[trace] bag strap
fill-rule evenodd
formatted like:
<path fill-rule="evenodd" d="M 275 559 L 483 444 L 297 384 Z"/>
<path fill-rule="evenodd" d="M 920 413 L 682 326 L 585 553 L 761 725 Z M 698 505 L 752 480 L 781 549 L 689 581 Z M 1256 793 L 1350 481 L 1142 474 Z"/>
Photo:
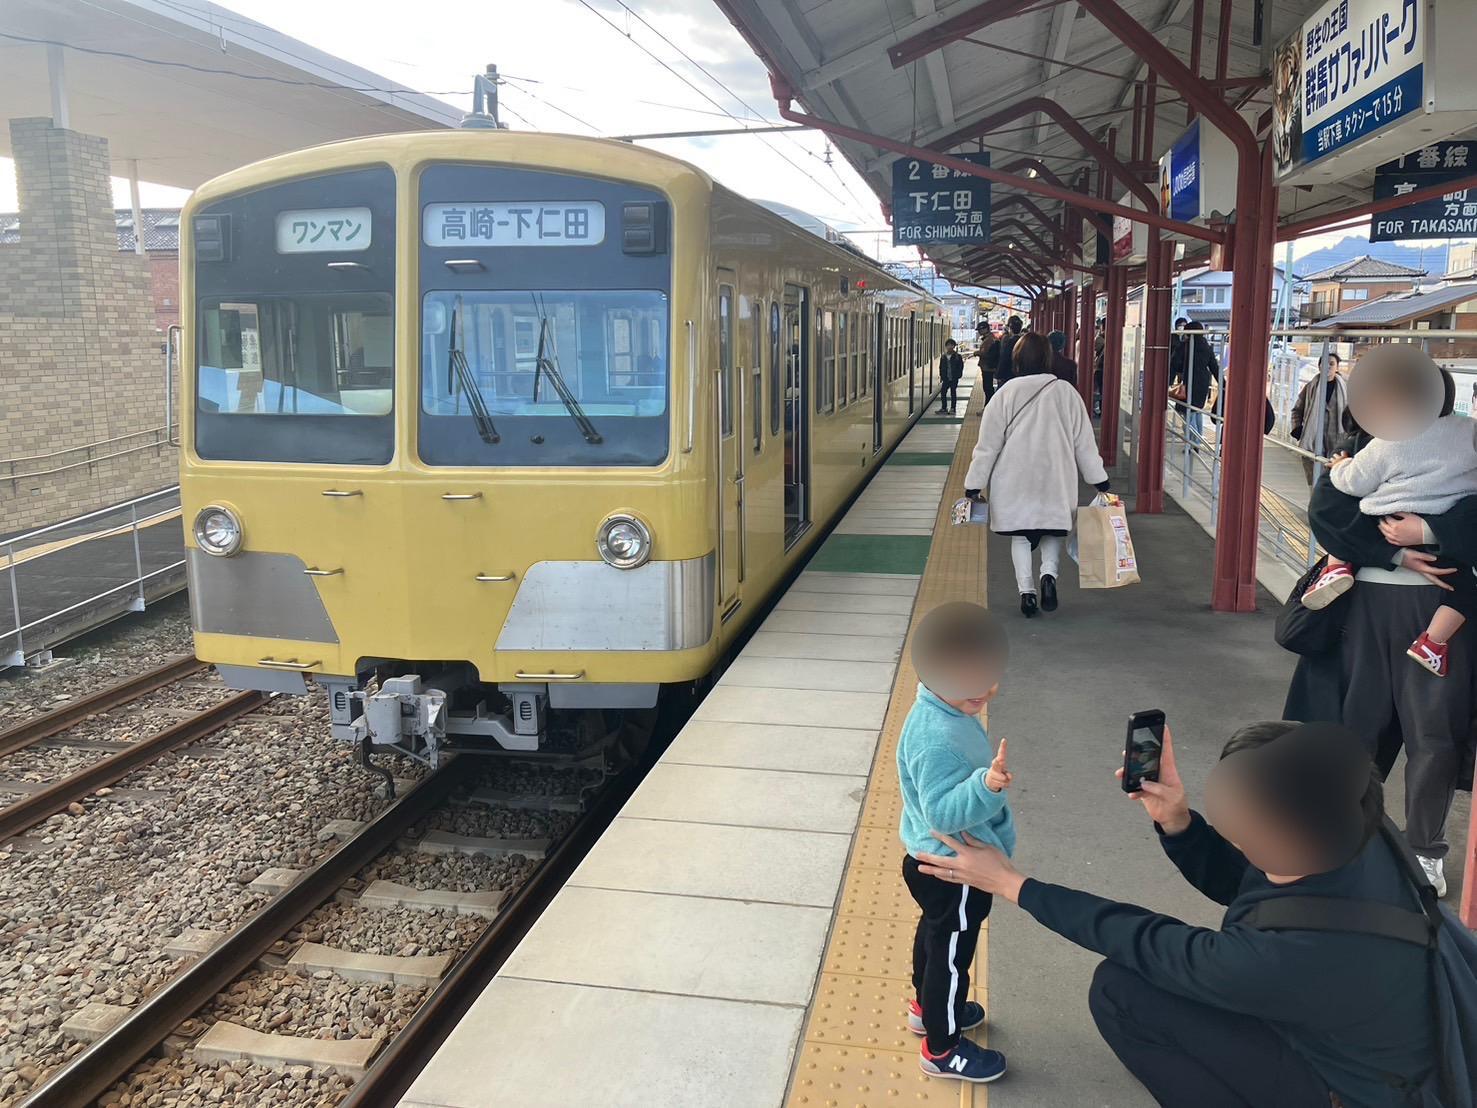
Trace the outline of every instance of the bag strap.
<path fill-rule="evenodd" d="M 1296 930 L 1355 933 L 1394 939 L 1425 948 L 1433 946 L 1435 940 L 1425 913 L 1400 908 L 1383 902 L 1340 897 L 1288 896 L 1260 902 L 1238 921 L 1261 930 Z"/>

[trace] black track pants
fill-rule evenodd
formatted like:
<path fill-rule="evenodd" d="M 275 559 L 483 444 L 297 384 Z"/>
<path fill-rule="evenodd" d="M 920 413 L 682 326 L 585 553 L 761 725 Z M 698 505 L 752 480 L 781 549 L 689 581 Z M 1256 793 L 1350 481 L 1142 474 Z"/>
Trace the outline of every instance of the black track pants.
<path fill-rule="evenodd" d="M 1132 970 L 1104 960 L 1095 971 L 1089 994 L 1089 1006 L 1100 1034 L 1119 1059 L 1163 1108 L 1328 1108 L 1331 1100 L 1326 1086 L 1309 1065 L 1261 1019 L 1199 1003 L 1157 987 Z"/>
<path fill-rule="evenodd" d="M 941 410 L 946 409 L 951 411 L 957 406 L 958 396 L 958 380 L 943 379 L 941 384 L 940 397 L 940 404 Z"/>
<path fill-rule="evenodd" d="M 991 910 L 992 896 L 967 886 L 950 883 L 921 873 L 916 859 L 906 856 L 903 865 L 904 880 L 922 912 L 915 934 L 913 957 L 913 984 L 917 1003 L 922 1007 L 929 1052 L 936 1056 L 952 1049 L 960 1039 L 960 1017 L 968 996 L 969 970 L 977 945 L 979 928 Z"/>

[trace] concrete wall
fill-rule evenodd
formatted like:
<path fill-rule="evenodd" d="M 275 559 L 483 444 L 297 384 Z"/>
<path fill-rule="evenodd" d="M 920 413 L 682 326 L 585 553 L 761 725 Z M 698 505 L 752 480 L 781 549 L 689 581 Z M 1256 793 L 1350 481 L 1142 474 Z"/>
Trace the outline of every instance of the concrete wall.
<path fill-rule="evenodd" d="M 157 332 L 148 258 L 118 251 L 107 144 L 103 139 L 53 127 L 49 119 L 22 119 L 9 122 L 22 212 L 21 242 L 0 247 L 0 535 L 43 525 L 175 483 L 178 451 L 164 445 L 132 450 L 159 437 L 141 436 L 93 448 L 94 457 L 132 449 L 124 456 L 51 474 L 39 473 L 86 459 L 82 446 L 161 426 L 164 421 L 162 336 Z M 71 451 L 54 458 L 14 461 L 61 450 Z"/>

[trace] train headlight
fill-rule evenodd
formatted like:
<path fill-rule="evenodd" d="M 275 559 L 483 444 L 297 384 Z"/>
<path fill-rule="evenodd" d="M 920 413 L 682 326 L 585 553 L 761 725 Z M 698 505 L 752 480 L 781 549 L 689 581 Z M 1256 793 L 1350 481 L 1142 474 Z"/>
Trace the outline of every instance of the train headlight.
<path fill-rule="evenodd" d="M 208 554 L 221 557 L 230 556 L 241 548 L 243 532 L 239 518 L 228 508 L 217 505 L 210 505 L 200 510 L 193 523 L 193 534 L 198 546 Z"/>
<path fill-rule="evenodd" d="M 651 558 L 652 538 L 649 528 L 642 521 L 631 515 L 617 514 L 609 517 L 601 524 L 596 537 L 597 550 L 604 561 L 614 567 L 622 569 L 633 569 L 645 564 Z"/>

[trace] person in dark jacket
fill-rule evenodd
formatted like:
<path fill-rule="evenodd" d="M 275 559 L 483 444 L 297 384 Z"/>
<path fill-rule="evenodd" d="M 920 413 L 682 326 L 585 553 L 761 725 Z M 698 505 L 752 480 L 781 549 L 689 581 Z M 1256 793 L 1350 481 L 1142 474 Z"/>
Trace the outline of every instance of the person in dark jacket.
<path fill-rule="evenodd" d="M 941 381 L 939 414 L 954 414 L 958 399 L 957 386 L 963 375 L 963 358 L 958 352 L 957 344 L 953 338 L 945 341 L 944 351 L 939 364 L 939 376 Z"/>
<path fill-rule="evenodd" d="M 1208 807 L 1220 830 L 1189 807 L 1166 730 L 1158 779 L 1134 794 L 1154 821 L 1163 849 L 1189 883 L 1227 909 L 1220 929 L 1189 926 L 1175 918 L 1024 876 L 997 849 L 937 837 L 958 851 L 955 857 L 919 855 L 922 871 L 1017 903 L 1046 927 L 1105 958 L 1095 973 L 1087 1000 L 1101 1034 L 1127 1068 L 1168 1108 L 1407 1108 L 1406 1090 L 1425 1079 L 1435 1059 L 1437 1043 L 1425 949 L 1393 938 L 1348 932 L 1261 929 L 1254 925 L 1259 905 L 1284 897 L 1334 897 L 1370 900 L 1418 912 L 1415 886 L 1378 830 L 1383 821 L 1383 789 L 1357 739 L 1337 725 L 1273 722 L 1250 725 L 1231 738 L 1207 786 Z"/>
<path fill-rule="evenodd" d="M 1176 411 L 1185 419 L 1192 434 L 1192 442 L 1203 441 L 1203 413 L 1209 400 L 1212 381 L 1220 380 L 1220 367 L 1214 351 L 1203 333 L 1203 324 L 1197 321 L 1187 321 L 1183 327 L 1186 332 L 1173 347 L 1170 370 L 1171 391 L 1180 388 L 1186 399 L 1175 404 Z"/>
<path fill-rule="evenodd" d="M 985 402 L 987 405 L 995 393 L 1000 349 L 1000 341 L 990 330 L 981 331 L 978 358 L 981 382 L 984 392 Z"/>
<path fill-rule="evenodd" d="M 1077 365 L 1075 361 L 1066 357 L 1064 353 L 1067 336 L 1061 330 L 1054 330 L 1047 335 L 1052 351 L 1052 360 L 1050 370 L 1053 375 L 1075 386 L 1077 379 Z"/>
<path fill-rule="evenodd" d="M 996 382 L 997 388 L 1012 379 L 1015 374 L 1013 357 L 1015 347 L 1019 340 L 1024 326 L 1022 319 L 1016 315 L 1012 315 L 1008 318 L 1005 331 L 1000 335 L 996 368 Z"/>

